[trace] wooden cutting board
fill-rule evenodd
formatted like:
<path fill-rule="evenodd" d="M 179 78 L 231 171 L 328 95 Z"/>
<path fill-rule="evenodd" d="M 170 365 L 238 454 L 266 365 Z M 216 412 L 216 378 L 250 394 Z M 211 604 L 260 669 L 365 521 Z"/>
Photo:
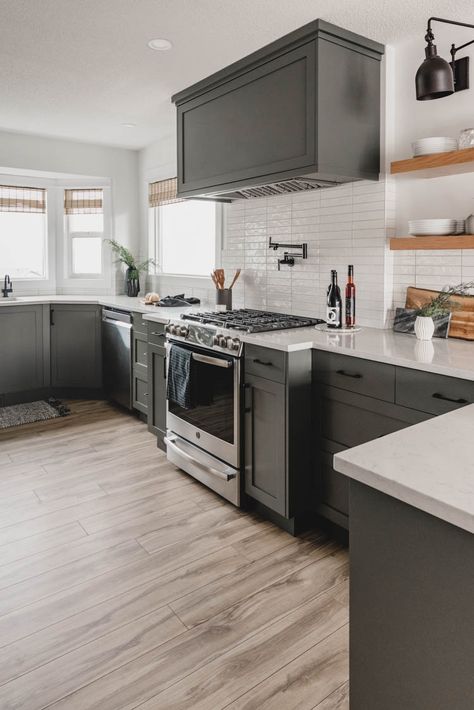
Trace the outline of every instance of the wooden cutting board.
<path fill-rule="evenodd" d="M 474 296 L 454 296 L 452 300 L 456 302 L 456 309 L 452 311 L 452 317 L 449 330 L 449 337 L 470 340 L 474 340 Z M 405 306 L 407 308 L 418 308 L 425 304 L 440 292 L 434 290 L 420 289 L 413 287 L 408 287 Z"/>

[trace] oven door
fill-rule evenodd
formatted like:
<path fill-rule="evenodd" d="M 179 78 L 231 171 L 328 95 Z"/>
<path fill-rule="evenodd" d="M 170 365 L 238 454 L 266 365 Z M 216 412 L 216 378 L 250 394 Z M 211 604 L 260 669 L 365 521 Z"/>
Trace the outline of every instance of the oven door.
<path fill-rule="evenodd" d="M 185 343 L 178 342 L 179 347 L 191 351 L 193 360 L 191 370 L 191 387 L 194 394 L 192 408 L 185 409 L 172 400 L 167 399 L 167 429 L 208 453 L 236 468 L 240 467 L 240 360 L 235 357 Z M 168 352 L 173 346 L 172 340 L 167 343 Z"/>

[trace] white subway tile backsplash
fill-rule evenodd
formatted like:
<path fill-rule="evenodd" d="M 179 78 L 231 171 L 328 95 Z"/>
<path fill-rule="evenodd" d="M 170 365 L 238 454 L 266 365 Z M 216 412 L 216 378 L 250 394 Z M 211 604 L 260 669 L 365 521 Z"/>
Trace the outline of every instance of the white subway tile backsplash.
<path fill-rule="evenodd" d="M 365 182 L 341 185 L 331 189 L 317 190 L 276 197 L 237 201 L 226 207 L 224 248 L 222 252 L 222 267 L 232 269 L 242 265 L 244 271 L 239 293 L 235 293 L 233 300 L 248 307 L 272 309 L 316 317 L 325 317 L 325 295 L 331 268 L 339 271 L 341 286 L 345 283 L 347 264 L 354 263 L 358 290 L 358 319 L 361 324 L 383 327 L 387 317 L 385 301 L 392 307 L 391 299 L 386 299 L 384 292 L 384 280 L 391 267 L 386 246 L 387 236 L 386 224 L 391 214 L 393 197 L 386 199 L 385 182 L 376 183 Z M 283 257 L 284 248 L 274 252 L 268 249 L 268 238 L 292 244 L 308 242 L 308 260 L 297 260 L 293 268 L 282 266 L 278 272 L 277 259 Z"/>

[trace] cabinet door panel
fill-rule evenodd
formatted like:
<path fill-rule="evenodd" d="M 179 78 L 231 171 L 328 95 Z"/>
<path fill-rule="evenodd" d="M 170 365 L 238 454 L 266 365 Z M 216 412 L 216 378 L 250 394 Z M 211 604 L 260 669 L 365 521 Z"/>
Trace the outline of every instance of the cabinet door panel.
<path fill-rule="evenodd" d="M 4 306 L 0 312 L 0 394 L 33 390 L 38 389 L 49 384 L 45 379 L 44 372 L 44 355 L 43 306 Z"/>
<path fill-rule="evenodd" d="M 245 490 L 248 495 L 282 515 L 287 514 L 286 417 L 286 394 L 285 385 L 247 374 L 246 381 L 250 402 L 245 415 Z"/>
<path fill-rule="evenodd" d="M 149 396 L 148 387 L 148 383 L 147 379 L 143 379 L 141 376 L 134 373 L 133 378 L 133 407 L 142 413 L 146 414 L 148 410 L 148 400 Z"/>
<path fill-rule="evenodd" d="M 315 158 L 315 42 L 310 43 L 279 56 L 224 84 L 178 107 L 178 193 L 230 183 L 314 164 Z"/>
<path fill-rule="evenodd" d="M 159 448 L 164 448 L 163 438 L 166 433 L 166 349 L 149 343 L 148 348 L 148 429 L 157 436 Z"/>
<path fill-rule="evenodd" d="M 60 305 L 53 305 L 51 309 L 51 378 L 53 387 L 100 388 L 102 383 L 101 352 L 101 323 L 99 310 L 96 306 Z"/>

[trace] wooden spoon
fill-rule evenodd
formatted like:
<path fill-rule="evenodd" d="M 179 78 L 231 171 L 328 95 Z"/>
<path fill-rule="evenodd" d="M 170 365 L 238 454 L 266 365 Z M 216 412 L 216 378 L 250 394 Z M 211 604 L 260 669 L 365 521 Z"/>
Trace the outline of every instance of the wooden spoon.
<path fill-rule="evenodd" d="M 241 272 L 241 268 L 238 268 L 236 272 L 229 288 L 232 289 L 234 285 L 239 277 Z"/>

